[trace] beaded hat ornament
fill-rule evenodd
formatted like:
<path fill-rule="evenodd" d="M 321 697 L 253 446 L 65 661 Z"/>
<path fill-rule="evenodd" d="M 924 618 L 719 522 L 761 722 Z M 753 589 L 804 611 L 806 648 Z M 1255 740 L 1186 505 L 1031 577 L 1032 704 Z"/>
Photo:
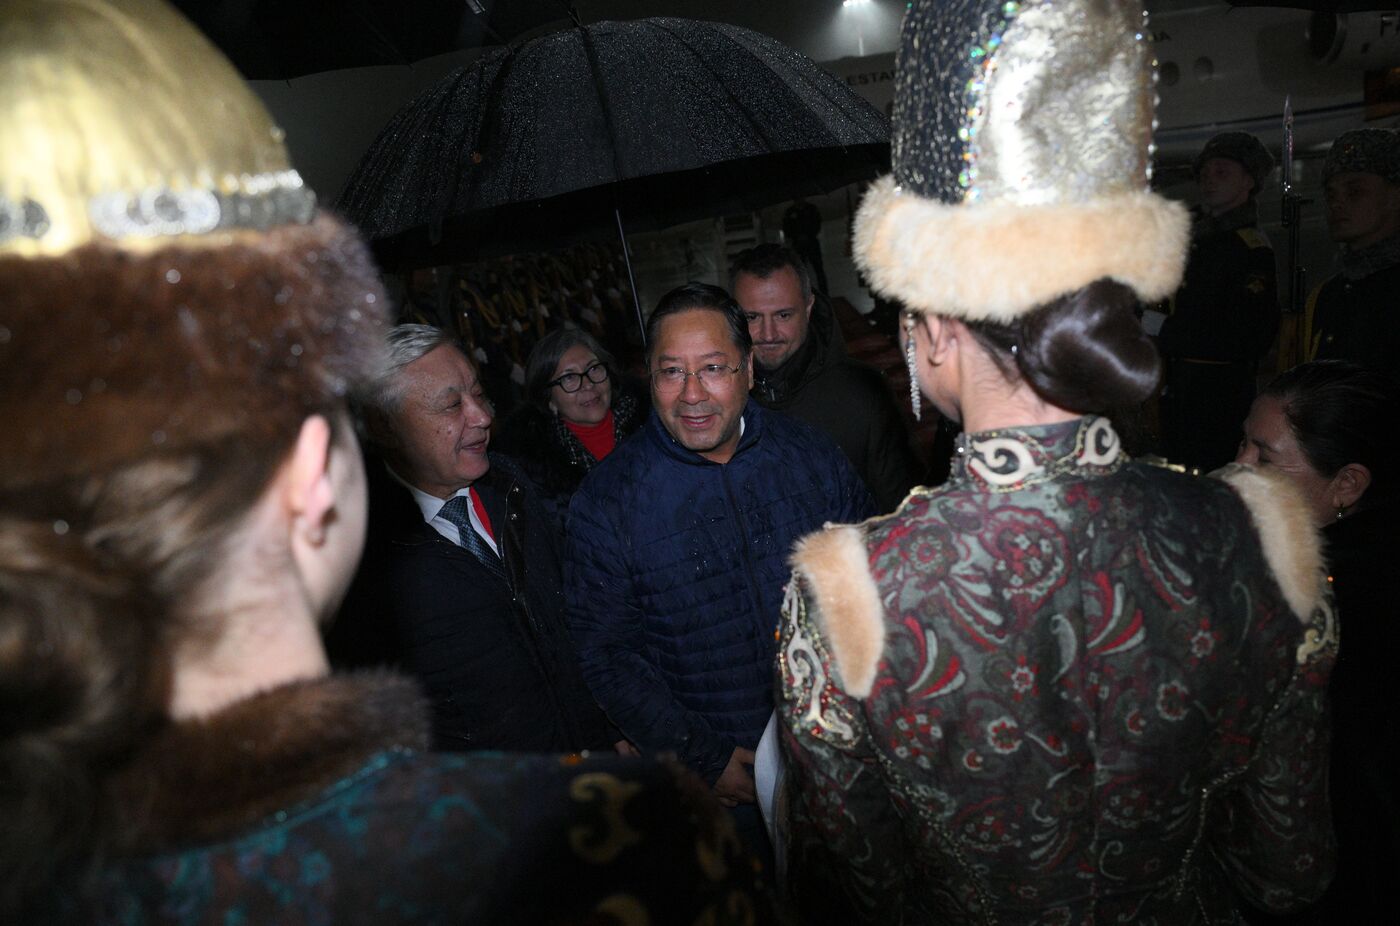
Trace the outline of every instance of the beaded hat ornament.
<path fill-rule="evenodd" d="M 1134 0 L 916 0 L 905 16 L 898 55 L 892 130 L 893 174 L 876 182 L 860 207 L 855 231 L 855 258 L 876 290 L 914 310 L 977 320 L 1008 321 L 1054 298 L 1107 276 L 1132 288 L 1144 301 L 1166 297 L 1177 287 L 1184 265 L 1190 227 L 1186 208 L 1150 192 L 1155 66 L 1143 8 Z"/>

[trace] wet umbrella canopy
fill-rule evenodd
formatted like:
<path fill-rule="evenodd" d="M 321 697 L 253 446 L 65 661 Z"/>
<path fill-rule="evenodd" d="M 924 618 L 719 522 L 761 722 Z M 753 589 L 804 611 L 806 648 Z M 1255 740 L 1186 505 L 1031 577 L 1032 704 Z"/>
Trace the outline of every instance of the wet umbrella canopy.
<path fill-rule="evenodd" d="M 472 254 L 538 249 L 617 230 L 617 215 L 629 230 L 662 227 L 691 219 L 749 210 L 802 194 L 820 192 L 875 175 L 888 162 L 888 121 L 843 83 L 786 45 L 741 27 L 679 19 L 656 18 L 631 22 L 605 22 L 544 36 L 515 49 L 501 49 L 449 76 L 399 113 L 382 132 L 347 185 L 337 206 L 371 238 L 387 263 L 424 265 Z"/>

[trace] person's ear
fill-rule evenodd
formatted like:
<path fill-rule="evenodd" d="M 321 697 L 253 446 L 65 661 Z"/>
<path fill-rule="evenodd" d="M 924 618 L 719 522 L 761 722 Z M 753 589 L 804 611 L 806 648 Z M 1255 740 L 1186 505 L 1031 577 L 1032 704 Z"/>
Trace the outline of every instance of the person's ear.
<path fill-rule="evenodd" d="M 949 360 L 952 352 L 956 347 L 952 320 L 930 313 L 925 313 L 920 316 L 919 326 L 923 328 L 928 340 L 926 355 L 928 362 L 936 366 Z"/>
<path fill-rule="evenodd" d="M 815 291 L 808 294 L 804 308 L 804 317 L 809 321 L 814 306 L 815 298 Z"/>
<path fill-rule="evenodd" d="M 553 414 L 558 415 L 558 409 L 556 404 L 553 399 L 550 399 L 547 404 L 549 411 Z"/>
<path fill-rule="evenodd" d="M 1359 501 L 1371 484 L 1372 478 L 1370 471 L 1364 464 L 1350 463 L 1342 467 L 1333 477 L 1330 486 L 1331 501 L 1335 508 L 1344 509 L 1352 507 Z"/>
<path fill-rule="evenodd" d="M 282 499 L 294 532 L 314 546 L 324 542 L 328 523 L 331 519 L 335 503 L 335 493 L 329 473 L 329 462 L 332 439 L 332 429 L 327 419 L 320 415 L 312 415 L 304 421 L 284 469 Z"/>

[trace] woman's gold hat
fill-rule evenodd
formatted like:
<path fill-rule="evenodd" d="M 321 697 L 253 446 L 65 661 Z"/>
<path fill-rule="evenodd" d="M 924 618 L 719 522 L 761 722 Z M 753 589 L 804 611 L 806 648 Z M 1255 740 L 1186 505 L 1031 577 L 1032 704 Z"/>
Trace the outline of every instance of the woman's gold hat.
<path fill-rule="evenodd" d="M 98 240 L 125 250 L 147 251 L 178 240 L 186 246 L 227 243 L 241 232 L 312 221 L 316 199 L 290 165 L 282 133 L 232 65 L 183 17 L 159 0 L 0 0 L 0 255 L 55 256 Z"/>

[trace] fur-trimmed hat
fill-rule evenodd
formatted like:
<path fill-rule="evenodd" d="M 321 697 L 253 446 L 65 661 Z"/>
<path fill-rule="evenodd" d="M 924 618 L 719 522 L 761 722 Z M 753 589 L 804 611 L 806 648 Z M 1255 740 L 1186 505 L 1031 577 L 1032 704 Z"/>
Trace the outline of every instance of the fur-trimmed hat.
<path fill-rule="evenodd" d="M 1149 192 L 1154 97 L 1151 49 L 1141 4 L 1108 0 L 918 0 L 905 15 L 898 58 L 893 117 L 893 175 L 877 181 L 859 209 L 855 235 L 856 259 L 875 289 L 917 311 L 1006 322 L 1054 298 L 1107 276 L 1132 288 L 1146 301 L 1166 297 L 1177 287 L 1184 265 L 1190 227 L 1186 208 Z"/>
<path fill-rule="evenodd" d="M 232 441 L 276 443 L 310 414 L 335 409 L 354 385 L 369 382 L 382 366 L 387 303 L 365 247 L 345 224 L 316 212 L 315 199 L 289 163 L 281 132 L 232 66 L 191 25 L 160 0 L 7 0 L 0 37 L 0 418 L 8 429 L 0 450 L 0 491 L 14 491 L 73 473 L 98 473 L 156 454 Z"/>
<path fill-rule="evenodd" d="M 1324 161 L 1322 182 L 1326 183 L 1336 174 L 1349 172 L 1372 173 L 1394 184 L 1400 184 L 1400 134 L 1393 130 L 1376 128 L 1364 128 L 1344 133 L 1335 140 Z"/>
<path fill-rule="evenodd" d="M 1198 178 L 1206 161 L 1213 158 L 1223 158 L 1231 160 L 1241 165 L 1254 181 L 1254 187 L 1250 195 L 1255 196 L 1260 192 L 1273 170 L 1274 162 L 1272 156 L 1256 136 L 1245 132 L 1224 132 L 1216 135 L 1209 140 L 1193 162 L 1193 175 Z"/>

